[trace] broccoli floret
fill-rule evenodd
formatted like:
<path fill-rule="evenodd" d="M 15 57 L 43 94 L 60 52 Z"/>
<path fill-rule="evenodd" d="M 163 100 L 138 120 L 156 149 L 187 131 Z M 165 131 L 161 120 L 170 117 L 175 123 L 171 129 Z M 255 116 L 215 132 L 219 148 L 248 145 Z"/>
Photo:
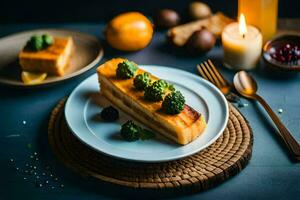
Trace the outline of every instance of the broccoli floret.
<path fill-rule="evenodd" d="M 26 47 L 34 51 L 38 51 L 42 49 L 43 47 L 43 40 L 42 36 L 35 35 L 33 36 L 32 36 L 28 42 L 27 41 Z"/>
<path fill-rule="evenodd" d="M 166 93 L 169 89 L 170 85 L 169 83 L 163 80 L 158 80 L 153 83 L 153 84 L 146 88 L 145 89 L 144 98 L 150 101 L 159 101 L 163 100 L 164 97 Z"/>
<path fill-rule="evenodd" d="M 167 89 L 169 85 L 168 82 L 167 82 L 164 80 L 158 80 L 156 81 L 152 84 L 156 84 L 156 85 L 165 89 Z"/>
<path fill-rule="evenodd" d="M 44 47 L 45 48 L 53 44 L 54 40 L 52 36 L 48 34 L 43 34 L 45 35 L 42 35 Z"/>
<path fill-rule="evenodd" d="M 112 106 L 111 106 L 104 108 L 101 112 L 101 118 L 106 121 L 110 122 L 112 121 L 116 121 L 119 117 L 119 111 Z"/>
<path fill-rule="evenodd" d="M 159 101 L 163 100 L 163 98 L 166 92 L 166 88 L 163 82 L 161 81 L 155 81 L 153 84 L 146 88 L 145 89 L 144 97 L 146 100 L 153 101 Z"/>
<path fill-rule="evenodd" d="M 119 63 L 117 68 L 116 73 L 117 78 L 124 79 L 128 79 L 134 77 L 135 73 L 136 72 L 138 68 L 137 68 L 136 64 L 130 61 L 126 60 L 121 63 Z"/>
<path fill-rule="evenodd" d="M 149 74 L 150 73 L 145 72 L 145 73 L 137 75 L 134 79 L 134 85 L 137 90 L 145 90 L 145 88 L 150 86 L 151 84 L 151 80 Z"/>
<path fill-rule="evenodd" d="M 171 91 L 175 91 L 176 90 L 173 84 L 169 84 L 168 89 Z"/>
<path fill-rule="evenodd" d="M 165 113 L 173 115 L 175 114 L 179 114 L 183 109 L 185 104 L 185 99 L 183 95 L 178 91 L 174 91 L 170 93 L 165 97 L 165 98 L 162 104 L 162 107 L 165 112 Z"/>
<path fill-rule="evenodd" d="M 53 37 L 47 34 L 43 34 L 45 35 L 36 35 L 32 36 L 28 42 L 27 41 L 26 48 L 27 48 L 34 51 L 38 51 L 48 47 L 48 46 L 52 45 L 54 40 Z"/>
<path fill-rule="evenodd" d="M 128 121 L 124 124 L 122 125 L 121 130 L 121 135 L 125 140 L 130 141 L 135 141 L 139 139 L 140 135 L 140 127 L 136 125 L 133 121 L 130 120 Z"/>

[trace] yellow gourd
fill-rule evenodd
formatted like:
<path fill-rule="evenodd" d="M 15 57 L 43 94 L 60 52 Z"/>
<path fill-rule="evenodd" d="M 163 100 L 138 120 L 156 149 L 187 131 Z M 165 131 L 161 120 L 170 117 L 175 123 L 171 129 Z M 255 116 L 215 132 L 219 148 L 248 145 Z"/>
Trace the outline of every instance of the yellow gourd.
<path fill-rule="evenodd" d="M 153 26 L 151 22 L 142 14 L 138 12 L 128 12 L 119 15 L 112 19 L 107 26 L 105 31 L 105 35 L 108 42 L 111 46 L 119 50 L 128 51 L 136 51 L 145 48 L 150 42 L 152 38 L 153 32 Z"/>

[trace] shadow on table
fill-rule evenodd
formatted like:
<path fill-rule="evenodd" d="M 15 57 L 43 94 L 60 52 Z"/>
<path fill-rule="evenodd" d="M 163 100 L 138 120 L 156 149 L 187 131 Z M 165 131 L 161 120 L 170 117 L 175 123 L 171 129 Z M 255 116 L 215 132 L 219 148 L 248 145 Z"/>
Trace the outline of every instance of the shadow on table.
<path fill-rule="evenodd" d="M 290 161 L 297 163 L 300 161 L 297 161 L 291 156 L 289 151 L 288 150 L 286 145 L 280 135 L 272 120 L 267 117 L 267 113 L 257 104 L 259 104 L 258 102 L 254 102 L 253 104 L 255 109 L 258 110 L 258 116 L 260 119 L 260 120 L 268 130 L 269 131 L 267 131 L 270 135 L 276 142 L 280 147 L 285 154 L 289 157 Z"/>

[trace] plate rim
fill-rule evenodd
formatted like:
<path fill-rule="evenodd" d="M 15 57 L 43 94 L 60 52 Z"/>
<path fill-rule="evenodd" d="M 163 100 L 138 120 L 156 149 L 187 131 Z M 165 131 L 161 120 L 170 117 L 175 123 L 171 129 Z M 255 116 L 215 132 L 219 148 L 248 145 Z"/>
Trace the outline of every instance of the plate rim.
<path fill-rule="evenodd" d="M 186 75 L 200 80 L 204 82 L 214 89 L 214 91 L 218 93 L 220 98 L 221 98 L 225 106 L 225 120 L 221 127 L 219 132 L 208 142 L 200 148 L 196 150 L 185 153 L 179 156 L 173 156 L 167 159 L 158 159 L 144 160 L 132 158 L 127 158 L 107 153 L 107 151 L 102 151 L 99 149 L 93 146 L 80 137 L 79 135 L 75 133 L 75 130 L 73 130 L 67 118 L 67 109 L 69 106 L 71 100 L 75 94 L 78 89 L 87 81 L 93 77 L 98 75 L 95 73 L 88 77 L 76 86 L 75 88 L 68 97 L 68 98 L 65 104 L 64 111 L 65 119 L 67 123 L 66 123 L 68 127 L 71 131 L 74 136 L 89 147 L 98 152 L 111 157 L 127 161 L 143 163 L 158 163 L 165 162 L 182 159 L 189 156 L 193 155 L 207 148 L 212 144 L 221 136 L 225 129 L 228 123 L 229 117 L 229 107 L 228 102 L 225 97 L 219 89 L 214 85 L 201 77 L 191 73 L 190 72 L 175 68 L 171 67 L 164 66 L 158 65 L 138 65 L 142 68 L 147 67 L 163 68 L 173 70 Z"/>
<path fill-rule="evenodd" d="M 16 37 L 33 32 L 45 31 L 45 32 L 49 31 L 68 32 L 79 35 L 83 35 L 84 37 L 88 37 L 96 42 L 94 43 L 97 44 L 98 50 L 97 56 L 94 59 L 94 60 L 79 70 L 64 76 L 58 78 L 53 80 L 46 80 L 40 83 L 31 85 L 29 84 L 27 85 L 21 82 L 18 82 L 12 81 L 8 79 L 1 79 L 0 77 L 0 84 L 6 85 L 23 88 L 33 88 L 45 86 L 63 82 L 76 77 L 88 71 L 94 67 L 103 57 L 104 53 L 104 50 L 102 45 L 96 36 L 92 35 L 88 33 L 79 31 L 77 30 L 62 28 L 40 28 L 42 29 L 38 29 L 26 30 L 15 33 L 10 34 L 0 38 L 0 42 L 1 42 L 6 39 L 8 39 L 12 37 Z"/>

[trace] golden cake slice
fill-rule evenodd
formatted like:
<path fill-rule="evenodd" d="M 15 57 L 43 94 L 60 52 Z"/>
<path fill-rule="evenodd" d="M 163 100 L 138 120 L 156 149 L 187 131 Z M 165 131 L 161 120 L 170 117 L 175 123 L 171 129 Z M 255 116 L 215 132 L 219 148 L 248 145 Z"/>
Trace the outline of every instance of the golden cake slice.
<path fill-rule="evenodd" d="M 118 79 L 116 76 L 117 65 L 125 60 L 121 58 L 116 58 L 106 62 L 98 67 L 97 71 L 101 89 L 101 93 L 116 106 L 146 126 L 169 138 L 177 143 L 184 145 L 189 143 L 197 138 L 202 133 L 206 126 L 205 117 L 186 104 L 182 112 L 175 115 L 168 115 L 161 110 L 162 101 L 158 102 L 151 102 L 144 99 L 144 92 L 136 90 L 133 85 L 133 78 L 127 79 Z M 141 69 L 137 69 L 136 75 L 145 72 Z M 150 75 L 152 80 L 158 80 L 158 78 Z"/>
<path fill-rule="evenodd" d="M 69 62 L 74 46 L 72 38 L 68 37 L 69 38 L 54 38 L 54 43 L 50 46 L 45 49 L 38 51 L 32 51 L 25 48 L 19 53 L 19 62 L 21 66 L 22 70 L 26 71 L 37 72 L 43 72 L 48 73 L 54 75 L 63 76 L 66 68 Z"/>

